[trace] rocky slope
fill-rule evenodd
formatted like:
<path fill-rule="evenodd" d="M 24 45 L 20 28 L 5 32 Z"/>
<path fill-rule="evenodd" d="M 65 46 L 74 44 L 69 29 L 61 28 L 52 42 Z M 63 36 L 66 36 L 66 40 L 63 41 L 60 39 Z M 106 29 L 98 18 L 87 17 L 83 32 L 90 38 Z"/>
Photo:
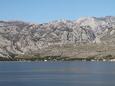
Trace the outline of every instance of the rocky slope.
<path fill-rule="evenodd" d="M 102 52 L 105 52 L 106 48 L 110 48 L 108 51 L 111 51 L 109 54 L 113 51 L 110 50 L 114 50 L 115 38 L 115 17 L 113 16 L 105 16 L 107 17 L 102 17 L 98 18 L 94 17 L 83 17 L 73 21 L 65 20 L 52 21 L 52 22 L 40 24 L 32 24 L 19 21 L 0 21 L 0 58 L 8 58 L 12 59 L 17 57 L 21 55 L 31 55 L 50 56 L 59 56 L 68 57 L 72 58 L 73 57 L 77 58 L 100 55 L 100 52 L 96 52 L 99 51 L 103 48 Z M 99 47 L 97 50 L 95 49 L 98 47 Z M 93 49 L 92 46 L 95 46 Z M 111 48 L 109 46 L 113 46 Z M 79 50 L 82 49 L 81 51 Z"/>

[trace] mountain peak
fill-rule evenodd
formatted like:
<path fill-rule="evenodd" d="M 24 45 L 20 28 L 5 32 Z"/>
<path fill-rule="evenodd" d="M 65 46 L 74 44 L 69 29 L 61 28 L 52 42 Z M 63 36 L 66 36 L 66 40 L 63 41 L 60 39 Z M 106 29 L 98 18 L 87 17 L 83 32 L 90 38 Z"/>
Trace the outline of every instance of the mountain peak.
<path fill-rule="evenodd" d="M 41 52 L 41 50 L 52 46 L 56 46 L 71 45 L 88 44 L 92 43 L 95 44 L 113 44 L 115 43 L 114 39 L 115 41 L 114 35 L 115 37 L 115 17 L 110 16 L 108 17 L 99 17 L 101 18 L 93 17 L 82 17 L 75 21 L 65 20 L 65 19 L 54 21 L 48 23 L 38 24 L 32 24 L 24 22 L 16 21 L 0 21 L 0 55 L 1 57 L 8 56 L 9 56 L 9 52 L 15 54 L 31 54 L 35 52 Z"/>

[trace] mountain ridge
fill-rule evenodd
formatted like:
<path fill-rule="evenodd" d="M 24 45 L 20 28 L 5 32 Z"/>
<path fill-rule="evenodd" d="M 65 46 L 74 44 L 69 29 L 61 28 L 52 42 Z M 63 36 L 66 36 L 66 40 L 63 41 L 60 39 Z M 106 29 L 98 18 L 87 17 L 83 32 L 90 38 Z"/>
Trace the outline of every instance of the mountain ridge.
<path fill-rule="evenodd" d="M 72 55 L 68 55 L 67 52 L 69 52 L 69 49 L 68 51 L 65 49 L 61 51 L 61 49 L 55 49 L 57 45 L 58 46 L 61 48 L 61 47 L 70 45 L 69 46 L 71 47 L 85 45 L 89 46 L 90 45 L 94 45 L 98 46 L 103 45 L 111 45 L 113 46 L 115 42 L 115 17 L 113 16 L 108 16 L 104 17 L 99 17 L 101 18 L 93 17 L 83 17 L 76 20 L 71 21 L 69 20 L 61 20 L 53 21 L 48 23 L 36 24 L 29 23 L 18 21 L 0 21 L 0 57 L 3 58 L 14 58 L 19 55 L 33 55 L 35 54 L 44 55 L 44 52 L 48 52 L 46 56 L 60 56 L 60 55 L 68 57 L 76 57 L 78 51 L 70 51 L 76 53 Z M 51 48 L 53 50 L 48 50 L 49 47 L 49 49 Z M 65 52 L 65 54 L 63 53 L 62 55 L 62 51 Z"/>

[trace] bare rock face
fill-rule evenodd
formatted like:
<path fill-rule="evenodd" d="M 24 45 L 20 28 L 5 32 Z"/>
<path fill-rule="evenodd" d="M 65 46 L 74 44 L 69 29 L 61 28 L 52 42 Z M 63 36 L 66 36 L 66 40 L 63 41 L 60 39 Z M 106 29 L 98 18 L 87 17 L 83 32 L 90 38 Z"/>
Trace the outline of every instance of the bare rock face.
<path fill-rule="evenodd" d="M 14 56 L 12 55 L 23 54 L 32 54 L 36 52 L 37 53 L 41 52 L 42 50 L 51 46 L 57 45 L 61 46 L 70 44 L 71 45 L 88 44 L 93 43 L 97 44 L 101 44 L 106 43 L 104 44 L 110 43 L 114 44 L 115 42 L 115 17 L 109 16 L 105 17 L 98 18 L 94 17 L 88 17 L 80 18 L 77 20 L 73 21 L 65 20 L 55 21 L 47 23 L 39 24 L 31 24 L 23 22 L 17 21 L 0 21 L 0 57 L 11 58 Z"/>

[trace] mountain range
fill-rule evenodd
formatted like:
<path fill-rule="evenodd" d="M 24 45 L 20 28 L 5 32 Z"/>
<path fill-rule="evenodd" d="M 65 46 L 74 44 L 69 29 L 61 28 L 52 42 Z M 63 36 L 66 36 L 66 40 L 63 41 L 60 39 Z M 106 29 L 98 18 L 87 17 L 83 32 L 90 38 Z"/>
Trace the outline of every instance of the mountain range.
<path fill-rule="evenodd" d="M 104 58 L 108 56 L 112 58 L 114 58 L 115 40 L 115 17 L 113 16 L 108 16 L 104 17 L 82 17 L 76 20 L 67 20 L 61 19 L 63 20 L 58 20 L 46 23 L 39 24 L 35 24 L 19 21 L 0 21 L 0 57 L 1 59 L 5 58 L 9 59 L 20 58 L 22 57 L 27 58 L 33 56 L 39 56 L 43 57 L 46 56 L 50 57 L 52 56 L 74 58 L 85 58 L 89 57 L 98 58 Z"/>

